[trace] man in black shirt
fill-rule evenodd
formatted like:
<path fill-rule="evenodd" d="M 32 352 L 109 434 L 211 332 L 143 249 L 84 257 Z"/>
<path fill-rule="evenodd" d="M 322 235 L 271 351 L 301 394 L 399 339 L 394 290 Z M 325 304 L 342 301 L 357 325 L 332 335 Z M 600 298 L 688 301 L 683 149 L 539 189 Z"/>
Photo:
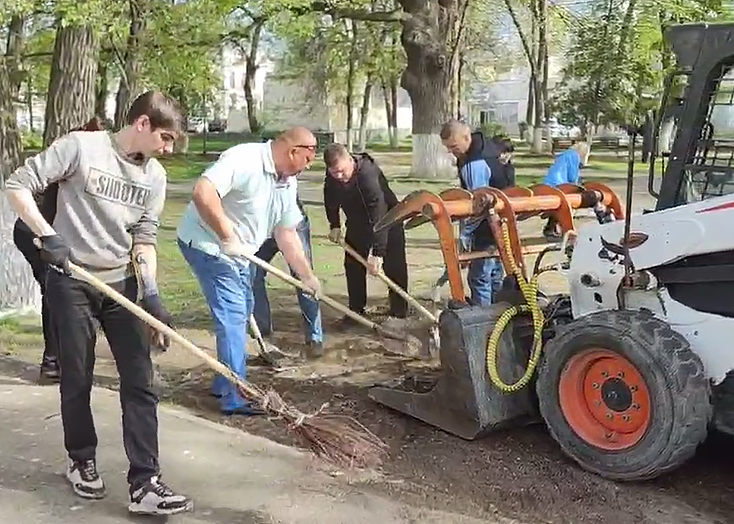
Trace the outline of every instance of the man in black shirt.
<path fill-rule="evenodd" d="M 407 291 L 408 278 L 405 248 L 405 236 L 402 224 L 397 224 L 387 230 L 374 234 L 373 227 L 398 201 L 381 170 L 370 156 L 365 153 L 352 156 L 342 144 L 335 143 L 328 146 L 323 154 L 327 170 L 324 186 L 324 204 L 330 227 L 329 239 L 335 243 L 339 243 L 341 236 L 340 208 L 344 211 L 346 218 L 346 230 L 345 241 L 368 261 L 370 273 L 377 274 L 383 265 L 385 275 Z M 350 310 L 363 315 L 366 304 L 366 268 L 345 252 L 344 264 L 346 275 Z M 391 289 L 389 293 L 390 317 L 406 318 L 408 307 L 406 301 Z"/>

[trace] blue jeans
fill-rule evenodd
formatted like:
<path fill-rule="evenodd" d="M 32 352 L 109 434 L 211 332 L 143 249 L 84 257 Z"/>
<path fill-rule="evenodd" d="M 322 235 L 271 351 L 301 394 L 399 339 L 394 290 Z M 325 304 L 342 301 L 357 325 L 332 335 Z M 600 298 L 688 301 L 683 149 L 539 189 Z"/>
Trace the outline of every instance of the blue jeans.
<path fill-rule="evenodd" d="M 476 305 L 487 306 L 492 304 L 495 296 L 501 288 L 503 279 L 503 268 L 499 258 L 494 257 L 475 260 L 470 263 L 467 278 L 471 294 L 471 301 L 472 305 Z"/>
<path fill-rule="evenodd" d="M 468 283 L 470 288 L 472 305 L 489 305 L 493 303 L 494 297 L 501 288 L 503 279 L 503 269 L 499 258 L 477 259 L 469 264 Z M 435 283 L 435 287 L 441 287 L 448 282 L 448 270 L 445 269 L 444 272 Z"/>
<path fill-rule="evenodd" d="M 253 269 L 254 318 L 261 332 L 264 336 L 272 333 L 272 322 L 270 305 L 265 285 L 266 271 L 257 265 Z M 320 305 L 312 296 L 297 289 L 297 296 L 303 320 L 306 341 L 321 343 L 323 339 Z M 313 266 L 310 239 L 310 225 L 308 219 L 304 219 L 298 226 L 297 231 L 309 261 Z M 255 256 L 269 263 L 279 251 L 276 241 L 271 236 L 258 250 Z M 297 276 L 292 269 L 290 274 Z"/>
<path fill-rule="evenodd" d="M 470 264 L 467 278 L 470 291 L 472 305 L 492 305 L 495 296 L 501 288 L 504 275 L 502 264 L 498 257 L 473 260 Z M 470 237 L 456 239 L 459 252 L 476 251 L 487 249 L 491 246 L 485 241 L 477 243 Z M 435 286 L 441 287 L 449 281 L 448 270 L 446 269 L 436 282 Z"/>
<path fill-rule="evenodd" d="M 217 356 L 219 361 L 243 379 L 246 379 L 246 335 L 247 323 L 253 307 L 253 299 L 249 264 L 230 262 L 224 259 L 210 255 L 183 242 L 179 238 L 178 245 L 185 259 L 198 279 L 213 318 L 216 337 Z M 235 410 L 245 406 L 249 403 L 239 394 L 236 387 L 222 375 L 216 374 L 212 384 L 212 393 L 220 398 L 220 406 L 223 411 Z"/>

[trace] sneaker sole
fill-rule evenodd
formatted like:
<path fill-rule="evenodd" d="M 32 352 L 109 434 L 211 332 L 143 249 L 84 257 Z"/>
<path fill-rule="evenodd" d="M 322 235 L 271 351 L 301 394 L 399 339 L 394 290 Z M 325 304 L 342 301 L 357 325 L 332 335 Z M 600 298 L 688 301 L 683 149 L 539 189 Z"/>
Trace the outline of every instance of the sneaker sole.
<path fill-rule="evenodd" d="M 136 503 L 132 503 L 127 507 L 130 513 L 138 515 L 145 515 L 162 516 L 173 515 L 181 513 L 193 511 L 193 501 L 189 501 L 186 505 L 180 507 L 168 509 L 157 509 L 151 510 L 140 506 Z"/>
<path fill-rule="evenodd" d="M 106 497 L 106 489 L 96 492 L 88 492 L 83 490 L 67 476 L 66 477 L 76 495 L 82 498 L 93 500 L 97 500 L 102 499 Z"/>

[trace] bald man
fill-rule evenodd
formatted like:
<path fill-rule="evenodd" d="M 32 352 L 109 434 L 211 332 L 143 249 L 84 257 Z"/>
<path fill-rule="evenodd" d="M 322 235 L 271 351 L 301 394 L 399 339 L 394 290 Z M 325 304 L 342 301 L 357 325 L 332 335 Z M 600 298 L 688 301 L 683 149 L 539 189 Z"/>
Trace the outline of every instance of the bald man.
<path fill-rule="evenodd" d="M 199 282 L 214 320 L 218 359 L 240 376 L 245 379 L 245 353 L 247 324 L 253 310 L 253 297 L 251 279 L 254 270 L 243 257 L 245 253 L 254 255 L 260 246 L 272 235 L 289 266 L 305 285 L 318 295 L 320 288 L 296 229 L 303 217 L 298 205 L 295 176 L 307 168 L 314 158 L 317 145 L 314 135 L 306 128 L 296 127 L 265 143 L 246 143 L 229 148 L 200 177 L 194 187 L 192 200 L 182 218 L 177 231 L 179 248 Z M 261 413 L 258 408 L 247 403 L 224 377 L 217 375 L 212 383 L 212 394 L 220 399 L 221 412 L 226 415 L 252 415 Z"/>

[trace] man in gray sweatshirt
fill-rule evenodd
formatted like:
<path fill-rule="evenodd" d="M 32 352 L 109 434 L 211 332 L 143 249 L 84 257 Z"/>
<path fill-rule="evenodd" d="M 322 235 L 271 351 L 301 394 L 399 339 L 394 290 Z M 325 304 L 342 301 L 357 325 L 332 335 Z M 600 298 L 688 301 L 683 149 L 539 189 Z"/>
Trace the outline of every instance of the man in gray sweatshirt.
<path fill-rule="evenodd" d="M 153 376 L 149 342 L 142 322 L 130 312 L 75 275 L 70 269 L 69 262 L 77 264 L 134 302 L 138 299 L 138 282 L 133 261 L 140 275 L 142 308 L 165 324 L 171 325 L 171 317 L 162 304 L 156 285 L 156 236 L 165 197 L 166 172 L 154 156 L 170 152 L 182 126 L 180 113 L 172 100 L 157 92 L 146 92 L 134 101 L 128 114 L 126 127 L 114 135 L 106 131 L 72 132 L 59 138 L 41 153 L 30 158 L 10 176 L 6 183 L 8 199 L 18 215 L 39 238 L 41 258 L 50 266 L 46 279 L 46 292 L 53 317 L 63 329 L 59 330 L 59 343 L 61 411 L 65 446 L 70 460 L 66 476 L 78 496 L 99 500 L 107 492 L 96 466 L 97 439 L 90 404 L 95 352 L 95 318 L 100 322 L 116 362 L 120 377 L 120 394 L 124 446 L 130 463 L 128 474 L 131 513 L 172 514 L 190 510 L 193 505 L 188 498 L 174 493 L 161 479 L 158 456 L 157 396 L 152 384 Z M 33 197 L 57 181 L 58 185 L 57 212 L 51 225 L 44 219 Z"/>

